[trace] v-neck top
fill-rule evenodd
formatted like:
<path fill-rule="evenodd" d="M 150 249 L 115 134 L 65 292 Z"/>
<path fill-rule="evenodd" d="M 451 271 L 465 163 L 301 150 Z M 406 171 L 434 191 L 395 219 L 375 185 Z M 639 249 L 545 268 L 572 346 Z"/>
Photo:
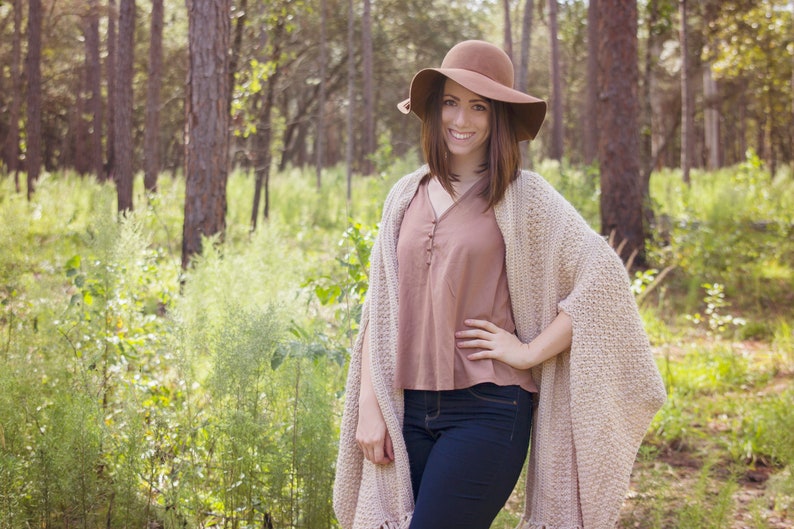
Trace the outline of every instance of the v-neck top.
<path fill-rule="evenodd" d="M 454 333 L 467 328 L 463 321 L 470 318 L 488 320 L 511 333 L 515 332 L 505 266 L 505 244 L 492 209 L 481 192 L 487 184 L 486 178 L 471 187 L 438 216 L 430 200 L 427 177 L 419 186 L 402 220 L 397 246 L 399 288 L 398 333 L 395 384 L 397 388 L 435 391 L 467 388 L 479 383 L 490 382 L 500 385 L 518 385 L 529 391 L 537 391 L 529 370 L 518 370 L 496 360 L 470 360 L 466 357 L 480 349 L 458 349 Z"/>

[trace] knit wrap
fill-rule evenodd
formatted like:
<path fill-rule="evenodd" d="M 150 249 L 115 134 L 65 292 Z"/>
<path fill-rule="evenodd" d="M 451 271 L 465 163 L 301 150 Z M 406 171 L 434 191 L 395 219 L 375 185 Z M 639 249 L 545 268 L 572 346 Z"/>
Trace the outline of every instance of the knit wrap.
<path fill-rule="evenodd" d="M 518 529 L 590 529 L 613 528 L 617 520 L 639 445 L 653 416 L 665 401 L 665 390 L 630 289 L 629 279 L 621 260 L 601 236 L 592 230 L 574 208 L 539 175 L 524 170 L 494 209 L 505 242 L 507 275 L 517 335 L 524 342 L 530 342 L 564 310 L 571 318 L 573 326 L 572 348 L 532 369 L 539 391 L 533 425 L 524 514 Z M 396 182 L 385 201 L 381 226 L 371 253 L 368 294 L 362 312 L 361 331 L 351 352 L 334 489 L 334 510 L 343 529 L 407 529 L 414 506 L 407 453 L 401 432 L 404 409 L 402 391 L 393 387 L 397 342 L 397 242 L 402 218 L 428 168 L 424 166 Z M 391 465 L 376 465 L 365 460 L 354 439 L 358 420 L 362 341 L 368 327 L 372 383 L 394 446 L 395 460 Z"/>

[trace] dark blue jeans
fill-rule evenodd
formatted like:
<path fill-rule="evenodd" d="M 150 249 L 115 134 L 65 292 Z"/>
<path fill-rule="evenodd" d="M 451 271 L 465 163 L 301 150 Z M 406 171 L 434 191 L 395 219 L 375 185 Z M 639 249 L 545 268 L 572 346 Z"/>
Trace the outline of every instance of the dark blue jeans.
<path fill-rule="evenodd" d="M 532 414 L 532 394 L 517 386 L 499 386 L 486 382 L 463 390 L 441 391 L 405 390 L 405 416 L 403 432 L 408 451 L 413 491 L 416 505 L 410 529 L 487 529 L 509 497 L 519 477 L 528 451 Z"/>

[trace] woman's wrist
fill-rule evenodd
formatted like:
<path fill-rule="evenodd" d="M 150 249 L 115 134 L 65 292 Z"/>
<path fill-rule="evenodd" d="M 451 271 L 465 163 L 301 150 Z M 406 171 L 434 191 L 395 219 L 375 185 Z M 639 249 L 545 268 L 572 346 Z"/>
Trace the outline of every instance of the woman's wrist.
<path fill-rule="evenodd" d="M 524 355 L 523 355 L 526 359 L 527 365 L 526 369 L 529 369 L 542 362 L 538 358 L 538 354 L 536 348 L 533 347 L 533 341 L 527 343 L 522 343 L 522 347 L 524 348 Z"/>

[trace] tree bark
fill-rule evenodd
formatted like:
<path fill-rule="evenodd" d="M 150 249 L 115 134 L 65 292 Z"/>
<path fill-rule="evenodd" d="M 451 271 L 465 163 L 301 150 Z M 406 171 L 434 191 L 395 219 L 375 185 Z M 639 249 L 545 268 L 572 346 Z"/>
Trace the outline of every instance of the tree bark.
<path fill-rule="evenodd" d="M 107 150 L 105 171 L 102 174 L 102 179 L 107 179 L 114 178 L 116 161 L 115 157 L 116 109 L 116 75 L 117 47 L 118 39 L 116 27 L 117 27 L 118 15 L 116 0 L 108 0 L 107 60 L 106 64 L 107 80 L 107 142 L 106 146 Z"/>
<path fill-rule="evenodd" d="M 85 58 L 82 67 L 77 67 L 74 84 L 75 103 L 69 108 L 70 120 L 68 139 L 70 149 L 61 152 L 61 164 L 71 166 L 81 176 L 86 174 L 92 169 L 89 160 L 89 129 L 84 118 L 86 114 L 86 100 L 85 95 L 88 88 L 88 71 L 87 58 Z"/>
<path fill-rule="evenodd" d="M 517 80 L 517 89 L 522 92 L 528 92 L 528 79 L 529 65 L 531 46 L 531 35 L 533 20 L 533 0 L 526 0 L 522 18 L 520 53 L 521 55 Z"/>
<path fill-rule="evenodd" d="M 503 48 L 512 61 L 513 55 L 511 12 L 510 0 L 503 0 L 504 25 L 503 40 Z"/>
<path fill-rule="evenodd" d="M 348 58 L 348 89 L 347 94 L 348 104 L 347 113 L 346 164 L 347 198 L 348 202 L 351 200 L 352 194 L 353 150 L 354 118 L 355 96 L 355 53 L 354 49 L 355 33 L 354 8 L 354 0 L 348 0 L 348 26 L 347 30 L 348 44 L 347 48 Z"/>
<path fill-rule="evenodd" d="M 563 112 L 563 99 L 560 68 L 561 68 L 559 47 L 558 30 L 558 22 L 557 18 L 558 6 L 557 0 L 548 0 L 549 18 L 549 29 L 550 47 L 551 51 L 550 58 L 551 62 L 550 67 L 552 78 L 552 112 L 553 116 L 552 123 L 553 127 L 552 136 L 550 158 L 557 160 L 562 160 L 563 154 L 564 133 Z"/>
<path fill-rule="evenodd" d="M 102 130 L 102 104 L 101 75 L 100 43 L 99 28 L 99 8 L 97 0 L 89 0 L 88 4 L 89 10 L 86 20 L 85 41 L 86 50 L 87 88 L 90 95 L 88 102 L 88 110 L 91 117 L 91 127 L 89 133 L 88 160 L 89 171 L 99 179 L 103 173 Z"/>
<path fill-rule="evenodd" d="M 703 70 L 704 110 L 704 126 L 707 167 L 710 170 L 715 170 L 721 167 L 721 157 L 719 119 L 720 119 L 719 110 L 718 90 L 716 82 L 713 78 L 711 64 L 706 64 Z"/>
<path fill-rule="evenodd" d="M 20 188 L 18 172 L 20 168 L 19 159 L 19 124 L 22 102 L 22 79 L 20 70 L 21 52 L 22 0 L 14 0 L 13 6 L 14 24 L 10 70 L 11 80 L 11 87 L 9 117 L 9 130 L 6 138 L 4 158 L 10 172 L 14 173 L 15 188 L 18 193 Z"/>
<path fill-rule="evenodd" d="M 270 55 L 261 57 L 263 63 L 271 62 L 275 64 L 275 68 L 266 81 L 266 85 L 260 94 L 257 106 L 257 129 L 254 138 L 254 160 L 255 184 L 254 197 L 251 218 L 251 231 L 256 231 L 258 214 L 262 191 L 264 191 L 264 198 L 263 219 L 267 220 L 269 216 L 270 197 L 269 192 L 269 180 L 272 163 L 272 112 L 275 102 L 276 85 L 279 81 L 281 63 L 282 59 L 281 53 L 285 28 L 283 20 L 279 20 L 271 32 L 270 38 L 272 45 Z"/>
<path fill-rule="evenodd" d="M 157 191 L 157 182 L 160 169 L 160 136 L 159 132 L 160 124 L 160 93 L 162 74 L 162 43 L 164 10 L 163 5 L 163 0 L 152 0 L 150 40 L 147 92 L 145 136 L 144 141 L 144 157 L 145 163 L 144 186 L 146 191 L 152 193 Z"/>
<path fill-rule="evenodd" d="M 318 67 L 320 79 L 319 81 L 320 91 L 318 103 L 316 137 L 316 186 L 320 190 L 322 182 L 322 174 L 324 162 L 324 147 L 325 125 L 324 120 L 326 93 L 326 70 L 325 66 L 327 53 L 326 51 L 327 45 L 326 29 L 327 21 L 327 9 L 326 0 L 320 0 L 320 44 L 319 63 Z"/>
<path fill-rule="evenodd" d="M 653 146 L 653 108 L 652 104 L 653 70 L 653 51 L 656 45 L 655 31 L 658 20 L 658 0 L 649 0 L 647 23 L 647 40 L 645 49 L 643 81 L 641 150 L 640 157 L 642 170 L 641 177 L 643 208 L 643 217 L 647 227 L 654 222 L 654 215 L 650 195 L 650 178 L 654 167 Z"/>
<path fill-rule="evenodd" d="M 373 63 L 373 54 L 371 8 L 371 0 L 363 0 L 362 30 L 363 85 L 363 96 L 364 116 L 362 164 L 364 175 L 370 175 L 373 171 L 373 164 L 370 157 L 376 150 L 376 136 L 374 116 Z"/>
<path fill-rule="evenodd" d="M 188 17 L 189 63 L 186 106 L 186 183 L 182 254 L 182 267 L 187 268 L 193 255 L 202 252 L 202 237 L 208 237 L 218 234 L 222 236 L 225 229 L 226 199 L 226 189 L 228 170 L 229 124 L 229 82 L 230 0 L 187 0 Z"/>
<path fill-rule="evenodd" d="M 520 51 L 521 55 L 518 74 L 517 89 L 522 92 L 526 93 L 528 89 L 529 64 L 531 47 L 531 39 L 533 20 L 533 14 L 534 4 L 533 0 L 526 0 L 522 18 Z M 528 167 L 530 159 L 530 141 L 525 141 L 522 151 L 524 152 L 524 164 Z"/>
<path fill-rule="evenodd" d="M 598 148 L 598 119 L 597 115 L 598 101 L 597 83 L 598 65 L 598 20 L 597 16 L 598 0 L 590 0 L 588 8 L 587 31 L 588 53 L 586 69 L 586 97 L 584 117 L 584 142 L 583 157 L 585 164 L 592 164 L 596 159 Z"/>
<path fill-rule="evenodd" d="M 694 121 L 691 92 L 689 80 L 688 26 L 687 21 L 687 0 L 679 0 L 679 17 L 680 25 L 679 32 L 681 55 L 681 70 L 680 74 L 681 84 L 681 111 L 682 115 L 681 124 L 681 167 L 683 180 L 686 184 L 690 184 L 690 172 L 692 161 L 692 134 L 694 127 Z"/>
<path fill-rule="evenodd" d="M 638 82 L 637 11 L 637 0 L 599 0 L 598 13 L 598 41 L 599 145 L 598 156 L 600 164 L 601 198 L 600 202 L 601 218 L 601 232 L 609 236 L 621 250 L 620 254 L 625 263 L 635 254 L 635 264 L 644 265 L 644 232 L 638 146 L 639 141 L 637 128 L 638 114 L 637 89 Z"/>
<path fill-rule="evenodd" d="M 269 216 L 269 179 L 272 162 L 271 144 L 272 140 L 272 109 L 274 104 L 275 88 L 276 79 L 272 75 L 261 95 L 262 102 L 259 106 L 261 110 L 258 119 L 257 131 L 254 139 L 255 177 L 255 186 L 251 220 L 251 231 L 255 231 L 257 227 L 259 207 L 263 190 L 264 198 L 263 219 L 267 220 Z"/>
<path fill-rule="evenodd" d="M 133 210 L 133 140 L 132 133 L 134 53 L 135 13 L 135 0 L 120 0 L 116 70 L 115 127 L 115 149 L 116 162 L 114 175 L 117 189 L 118 203 L 118 213 Z"/>
<path fill-rule="evenodd" d="M 27 199 L 31 200 L 40 173 L 41 163 L 41 107 L 42 103 L 41 86 L 41 42 L 42 20 L 42 8 L 40 0 L 29 0 L 28 7 L 28 47 L 26 64 L 28 85 L 27 104 L 26 151 L 27 185 Z"/>

